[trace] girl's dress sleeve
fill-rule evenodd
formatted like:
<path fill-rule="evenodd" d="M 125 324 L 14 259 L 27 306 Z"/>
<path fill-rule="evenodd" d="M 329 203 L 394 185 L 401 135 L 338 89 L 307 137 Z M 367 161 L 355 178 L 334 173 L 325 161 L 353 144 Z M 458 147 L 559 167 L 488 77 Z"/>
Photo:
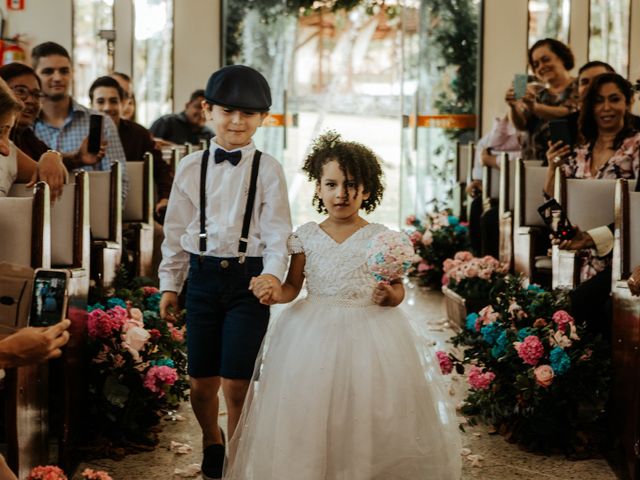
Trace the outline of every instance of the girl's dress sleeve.
<path fill-rule="evenodd" d="M 303 243 L 297 233 L 291 233 L 287 240 L 287 247 L 289 255 L 304 253 Z"/>

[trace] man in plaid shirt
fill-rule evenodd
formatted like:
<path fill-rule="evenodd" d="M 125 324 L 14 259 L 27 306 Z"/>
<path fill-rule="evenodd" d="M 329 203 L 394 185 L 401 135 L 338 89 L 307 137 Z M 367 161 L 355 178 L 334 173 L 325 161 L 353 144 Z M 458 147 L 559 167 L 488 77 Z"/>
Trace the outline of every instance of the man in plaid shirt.
<path fill-rule="evenodd" d="M 35 134 L 52 149 L 62 152 L 74 152 L 78 151 L 88 135 L 90 114 L 100 114 L 77 103 L 69 93 L 69 87 L 72 80 L 72 70 L 70 56 L 65 48 L 53 42 L 45 42 L 32 49 L 32 59 L 33 67 L 42 82 L 42 90 L 45 95 L 40 116 L 35 125 Z M 105 155 L 94 164 L 76 164 L 74 169 L 110 171 L 112 164 L 118 161 L 122 172 L 122 187 L 123 204 L 129 189 L 125 154 L 115 126 L 110 118 L 105 116 L 103 122 L 103 143 L 106 143 Z"/>

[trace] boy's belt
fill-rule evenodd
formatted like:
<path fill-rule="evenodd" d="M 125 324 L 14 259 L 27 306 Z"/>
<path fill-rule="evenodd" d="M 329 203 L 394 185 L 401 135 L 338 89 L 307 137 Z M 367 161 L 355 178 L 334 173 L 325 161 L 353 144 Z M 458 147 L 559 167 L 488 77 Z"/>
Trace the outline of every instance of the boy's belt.
<path fill-rule="evenodd" d="M 248 245 L 248 237 L 252 213 L 254 205 L 261 152 L 256 149 L 253 156 L 251 171 L 250 185 L 244 215 L 242 229 L 238 247 L 239 257 L 239 263 L 244 263 Z M 203 258 L 207 249 L 206 214 L 206 176 L 210 149 L 210 145 L 203 153 L 201 163 L 200 186 L 200 222 L 199 245 L 199 254 L 201 259 Z"/>

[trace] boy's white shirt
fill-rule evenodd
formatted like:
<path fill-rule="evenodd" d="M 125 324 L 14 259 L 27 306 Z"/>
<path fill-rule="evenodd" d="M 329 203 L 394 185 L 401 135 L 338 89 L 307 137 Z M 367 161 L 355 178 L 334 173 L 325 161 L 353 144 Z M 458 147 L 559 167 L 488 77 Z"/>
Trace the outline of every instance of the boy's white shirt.
<path fill-rule="evenodd" d="M 162 245 L 162 260 L 159 270 L 160 290 L 180 292 L 189 269 L 189 254 L 199 254 L 200 212 L 200 174 L 202 151 L 197 151 L 183 158 L 177 168 L 165 217 L 164 230 L 165 239 Z M 238 248 L 249 186 L 252 160 L 256 148 L 253 142 L 240 149 L 243 157 L 236 167 L 227 161 L 217 164 L 213 160 L 215 150 L 221 147 L 215 143 L 215 137 L 211 142 L 206 182 L 207 199 L 206 206 L 207 256 L 224 257 L 238 257 Z M 287 240 L 292 230 L 285 175 L 280 163 L 268 154 L 262 152 L 254 206 L 249 232 L 247 257 L 264 257 L 263 274 L 271 274 L 283 281 L 288 264 Z"/>

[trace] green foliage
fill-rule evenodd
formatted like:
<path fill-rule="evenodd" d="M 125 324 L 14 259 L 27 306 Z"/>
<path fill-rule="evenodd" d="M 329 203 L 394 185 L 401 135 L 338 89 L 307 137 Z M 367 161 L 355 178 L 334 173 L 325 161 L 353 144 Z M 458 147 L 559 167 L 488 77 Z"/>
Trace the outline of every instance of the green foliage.
<path fill-rule="evenodd" d="M 480 312 L 480 316 L 471 313 L 467 320 L 467 327 L 452 339 L 453 345 L 466 347 L 463 363 L 475 365 L 496 375 L 488 389 L 471 389 L 463 407 L 463 413 L 471 417 L 472 422 L 482 422 L 493 426 L 510 440 L 534 451 L 546 452 L 585 453 L 595 446 L 594 435 L 602 419 L 610 384 L 610 359 L 608 347 L 601 337 L 593 335 L 571 318 L 565 311 L 568 307 L 566 295 L 561 292 L 546 292 L 535 286 L 523 288 L 519 277 L 508 275 L 499 292 L 494 292 L 489 308 Z M 525 362 L 515 345 L 532 336 L 539 341 L 543 349 L 534 365 Z M 552 375 L 546 382 L 540 369 L 551 369 Z"/>

